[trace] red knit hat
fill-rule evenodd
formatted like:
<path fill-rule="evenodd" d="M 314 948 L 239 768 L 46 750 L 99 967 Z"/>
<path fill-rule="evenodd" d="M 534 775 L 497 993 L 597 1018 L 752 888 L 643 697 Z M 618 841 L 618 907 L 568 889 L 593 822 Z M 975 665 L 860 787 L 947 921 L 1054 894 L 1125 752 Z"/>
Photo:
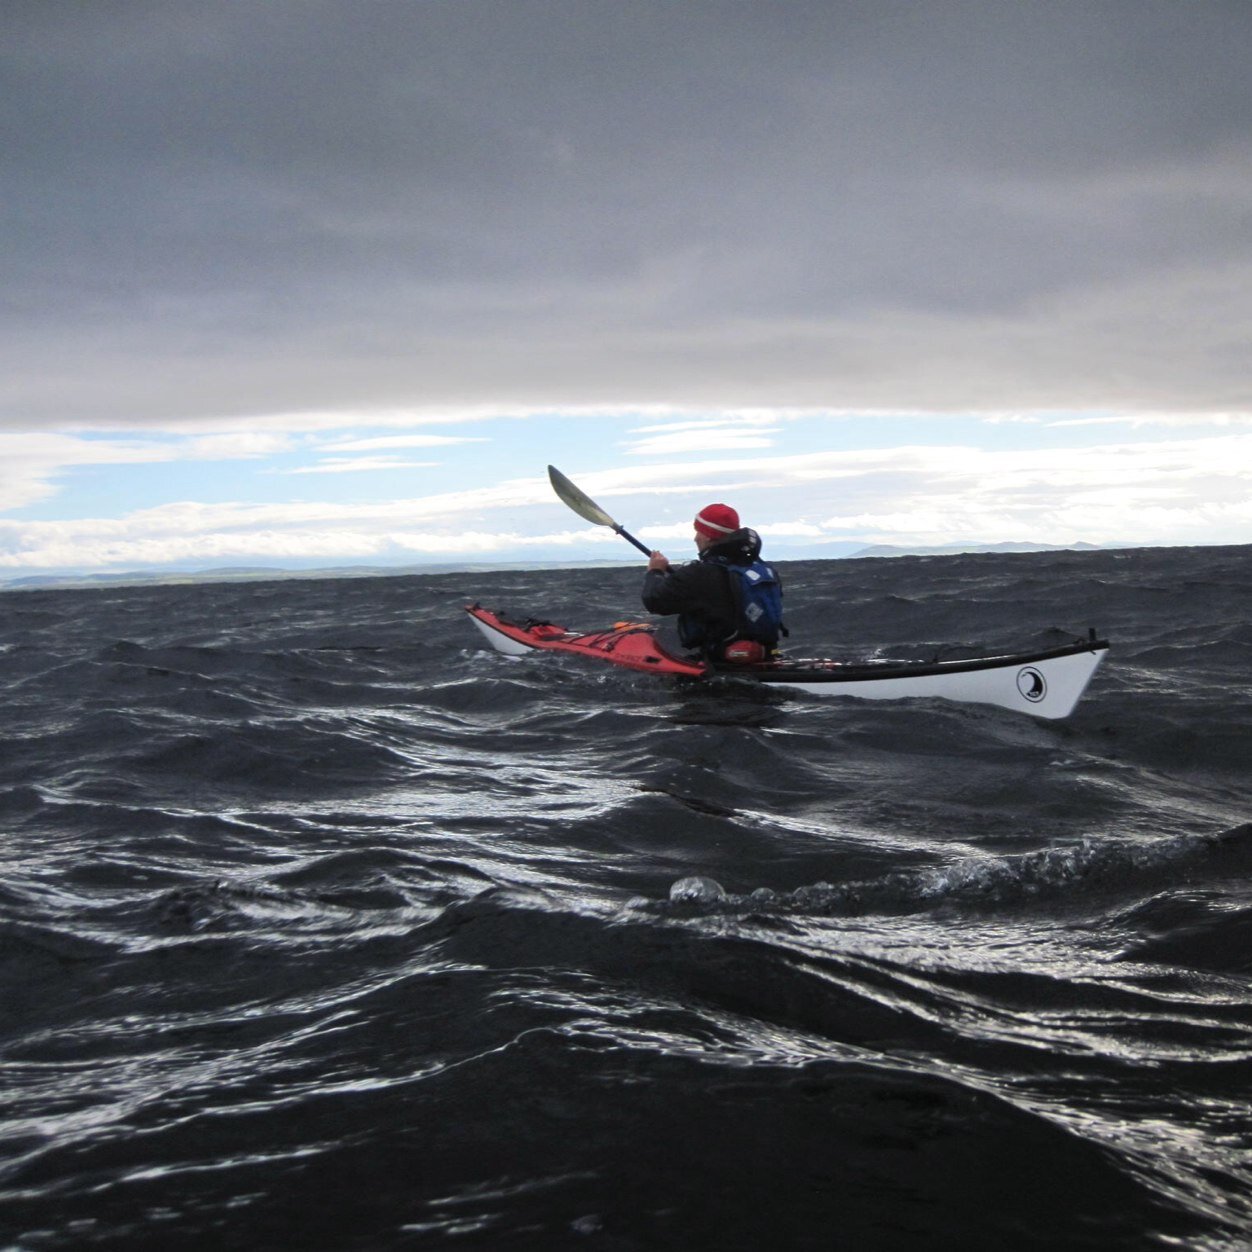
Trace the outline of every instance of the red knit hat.
<path fill-rule="evenodd" d="M 737 512 L 729 506 L 721 503 L 714 503 L 705 508 L 695 517 L 694 526 L 697 532 L 711 539 L 722 539 L 740 529 L 740 521 Z"/>

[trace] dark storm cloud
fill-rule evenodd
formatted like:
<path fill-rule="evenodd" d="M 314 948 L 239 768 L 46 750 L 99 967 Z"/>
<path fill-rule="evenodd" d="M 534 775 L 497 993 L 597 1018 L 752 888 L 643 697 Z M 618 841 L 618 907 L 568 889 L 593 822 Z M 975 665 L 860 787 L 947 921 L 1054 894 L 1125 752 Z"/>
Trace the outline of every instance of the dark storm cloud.
<path fill-rule="evenodd" d="M 1252 9 L 1242 2 L 861 3 L 435 2 L 80 3 L 41 0 L 7 5 L 3 65 L 4 292 L 0 421 L 111 420 L 370 404 L 639 402 L 1240 405 L 1251 403 L 1236 347 L 1249 324 Z"/>

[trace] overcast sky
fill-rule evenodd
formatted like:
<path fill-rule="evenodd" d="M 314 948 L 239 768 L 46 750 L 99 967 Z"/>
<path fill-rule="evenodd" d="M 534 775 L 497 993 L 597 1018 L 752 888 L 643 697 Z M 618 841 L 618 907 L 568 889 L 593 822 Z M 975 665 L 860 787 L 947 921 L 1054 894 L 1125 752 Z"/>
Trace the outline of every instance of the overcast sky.
<path fill-rule="evenodd" d="M 778 555 L 835 553 L 869 542 L 1252 542 L 1252 5 L 1246 0 L 826 0 L 822 3 L 682 0 L 5 0 L 1 43 L 0 574 L 161 566 L 607 555 L 618 539 L 586 528 L 552 499 L 543 474 L 548 461 L 601 492 L 632 528 L 682 551 L 696 507 L 731 495 Z"/>

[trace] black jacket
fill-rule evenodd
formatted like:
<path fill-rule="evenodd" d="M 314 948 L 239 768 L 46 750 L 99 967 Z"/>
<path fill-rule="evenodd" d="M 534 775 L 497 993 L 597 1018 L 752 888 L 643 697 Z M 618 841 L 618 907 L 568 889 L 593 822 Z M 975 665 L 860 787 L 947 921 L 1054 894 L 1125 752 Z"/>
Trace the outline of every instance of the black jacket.
<path fill-rule="evenodd" d="M 735 639 L 739 635 L 740 615 L 731 582 L 732 576 L 723 562 L 746 566 L 759 558 L 762 541 L 754 530 L 743 528 L 702 551 L 697 561 L 672 566 L 666 571 L 647 571 L 642 590 L 642 602 L 647 611 L 663 615 L 679 614 L 679 637 L 685 647 L 698 648 L 707 652 Z"/>

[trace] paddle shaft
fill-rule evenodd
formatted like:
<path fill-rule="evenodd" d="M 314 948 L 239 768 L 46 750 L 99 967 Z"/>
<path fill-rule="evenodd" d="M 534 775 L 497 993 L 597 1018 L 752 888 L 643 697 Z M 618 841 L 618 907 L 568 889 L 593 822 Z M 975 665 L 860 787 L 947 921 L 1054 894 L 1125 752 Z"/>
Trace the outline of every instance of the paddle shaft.
<path fill-rule="evenodd" d="M 632 544 L 639 550 L 647 556 L 651 557 L 651 551 L 647 546 L 619 525 L 611 528 L 620 536 Z"/>

